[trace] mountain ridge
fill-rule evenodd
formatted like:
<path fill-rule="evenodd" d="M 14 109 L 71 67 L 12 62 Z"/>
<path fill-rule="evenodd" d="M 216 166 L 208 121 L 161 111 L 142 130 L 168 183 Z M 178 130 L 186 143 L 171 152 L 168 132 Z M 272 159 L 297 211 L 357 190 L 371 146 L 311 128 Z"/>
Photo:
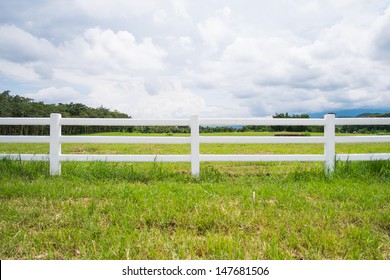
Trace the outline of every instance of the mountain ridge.
<path fill-rule="evenodd" d="M 321 118 L 325 115 L 331 113 L 335 113 L 337 118 L 338 116 L 339 118 L 346 117 L 361 117 L 374 114 L 379 114 L 390 113 L 390 108 L 374 108 L 376 109 L 368 108 L 360 108 L 356 109 L 346 109 L 336 110 L 324 112 L 319 112 L 309 113 L 310 118 Z"/>

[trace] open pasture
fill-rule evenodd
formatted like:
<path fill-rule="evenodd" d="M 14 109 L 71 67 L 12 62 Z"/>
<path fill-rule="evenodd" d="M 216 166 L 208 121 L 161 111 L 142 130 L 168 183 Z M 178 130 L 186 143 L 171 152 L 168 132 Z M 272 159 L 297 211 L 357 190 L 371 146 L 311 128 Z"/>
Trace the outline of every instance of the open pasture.
<path fill-rule="evenodd" d="M 49 176 L 48 162 L 23 162 L 4 159 L 0 161 L 0 259 L 390 259 L 390 161 L 358 162 L 337 162 L 337 167 L 333 175 L 325 175 L 323 163 L 269 163 L 265 162 L 249 163 L 202 163 L 200 178 L 191 177 L 190 163 L 117 163 L 97 162 L 79 163 L 67 162 L 63 163 L 61 176 Z M 189 152 L 189 145 L 177 145 L 63 144 L 63 153 L 185 154 Z M 268 144 L 201 144 L 201 153 L 271 153 L 323 153 L 323 145 L 311 144 L 292 144 L 288 145 Z M 367 144 L 337 144 L 336 153 L 390 152 L 389 143 Z M 49 146 L 44 144 L 0 144 L 0 153 L 46 153 Z"/>

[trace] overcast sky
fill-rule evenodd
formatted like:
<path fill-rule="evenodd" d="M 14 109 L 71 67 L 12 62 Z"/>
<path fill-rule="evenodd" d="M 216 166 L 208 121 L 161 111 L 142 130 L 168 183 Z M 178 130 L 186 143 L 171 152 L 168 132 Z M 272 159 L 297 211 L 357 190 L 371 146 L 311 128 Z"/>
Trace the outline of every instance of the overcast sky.
<path fill-rule="evenodd" d="M 179 118 L 197 114 L 203 117 L 257 117 L 270 116 L 276 112 L 305 113 L 354 108 L 390 108 L 390 0 L 277 0 L 273 1 L 261 0 L 210 0 L 204 1 L 168 0 L 0 0 L 0 92 L 10 89 L 12 93 L 51 103 L 81 102 L 94 107 L 103 106 L 125 112 L 136 118 Z"/>

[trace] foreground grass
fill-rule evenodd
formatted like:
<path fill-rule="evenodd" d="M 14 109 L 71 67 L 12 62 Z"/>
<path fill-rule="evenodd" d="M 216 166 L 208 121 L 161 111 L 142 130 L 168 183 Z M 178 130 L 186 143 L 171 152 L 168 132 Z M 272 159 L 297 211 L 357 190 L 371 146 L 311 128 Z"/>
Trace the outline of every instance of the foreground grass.
<path fill-rule="evenodd" d="M 62 176 L 49 177 L 47 163 L 0 160 L 0 259 L 390 259 L 390 162 L 338 163 L 334 176 L 325 176 L 322 164 L 308 163 L 236 163 L 202 164 L 200 180 L 192 178 L 187 164 L 64 163 Z"/>

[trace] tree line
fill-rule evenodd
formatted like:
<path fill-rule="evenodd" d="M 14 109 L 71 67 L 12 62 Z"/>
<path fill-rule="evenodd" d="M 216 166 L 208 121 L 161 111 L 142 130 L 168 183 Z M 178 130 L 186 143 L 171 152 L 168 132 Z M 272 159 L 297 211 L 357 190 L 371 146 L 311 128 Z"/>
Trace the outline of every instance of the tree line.
<path fill-rule="evenodd" d="M 49 117 L 51 113 L 59 113 L 65 118 L 131 118 L 131 116 L 116 110 L 112 111 L 102 106 L 95 109 L 80 103 L 70 103 L 46 104 L 43 102 L 37 102 L 30 98 L 23 97 L 18 95 L 12 96 L 9 91 L 4 91 L 0 96 L 0 117 Z M 191 129 L 187 126 L 171 126 L 167 127 L 159 126 L 125 127 L 97 126 L 63 126 L 62 131 L 63 135 L 70 135 L 106 132 L 128 132 L 151 133 L 164 133 L 168 134 L 183 133 L 189 133 Z M 227 126 L 223 127 L 200 127 L 200 133 L 229 132 L 245 132 L 249 131 L 260 132 L 296 132 L 300 133 L 307 132 L 323 132 L 323 126 Z M 49 126 L 0 126 L 0 135 L 49 135 Z M 350 133 L 390 133 L 390 126 L 336 126 L 337 132 Z M 275 113 L 272 118 L 311 118 L 308 114 Z M 357 117 L 390 117 L 390 112 L 383 114 L 363 114 Z"/>
<path fill-rule="evenodd" d="M 5 91 L 0 94 L 0 117 L 36 117 L 50 117 L 50 113 L 60 113 L 65 118 L 132 118 L 128 115 L 117 111 L 112 111 L 102 106 L 95 108 L 90 107 L 80 103 L 73 103 L 73 102 L 66 104 L 62 103 L 54 104 L 46 104 L 43 102 L 37 102 L 32 99 L 17 95 L 14 96 L 10 94 L 10 91 Z M 49 135 L 49 126 L 0 126 L 0 134 L 5 135 Z M 122 127 L 86 126 L 65 126 L 61 129 L 63 134 L 81 134 L 103 132 L 121 131 Z"/>
<path fill-rule="evenodd" d="M 337 131 L 344 133 L 355 133 L 370 134 L 374 134 L 389 133 L 390 131 L 390 125 L 385 126 L 383 125 L 376 125 L 358 126 L 350 125 L 348 126 L 343 126 L 337 127 Z M 389 113 L 385 113 L 381 114 L 377 113 L 367 113 L 359 115 L 358 117 L 363 118 L 390 118 L 390 111 Z"/>
<path fill-rule="evenodd" d="M 323 127 L 311 126 L 245 126 L 240 130 L 243 131 L 248 131 L 269 132 L 321 132 L 323 131 Z M 271 117 L 276 118 L 299 118 L 308 119 L 311 117 L 307 114 L 292 114 L 292 115 L 288 113 L 276 113 Z"/>

